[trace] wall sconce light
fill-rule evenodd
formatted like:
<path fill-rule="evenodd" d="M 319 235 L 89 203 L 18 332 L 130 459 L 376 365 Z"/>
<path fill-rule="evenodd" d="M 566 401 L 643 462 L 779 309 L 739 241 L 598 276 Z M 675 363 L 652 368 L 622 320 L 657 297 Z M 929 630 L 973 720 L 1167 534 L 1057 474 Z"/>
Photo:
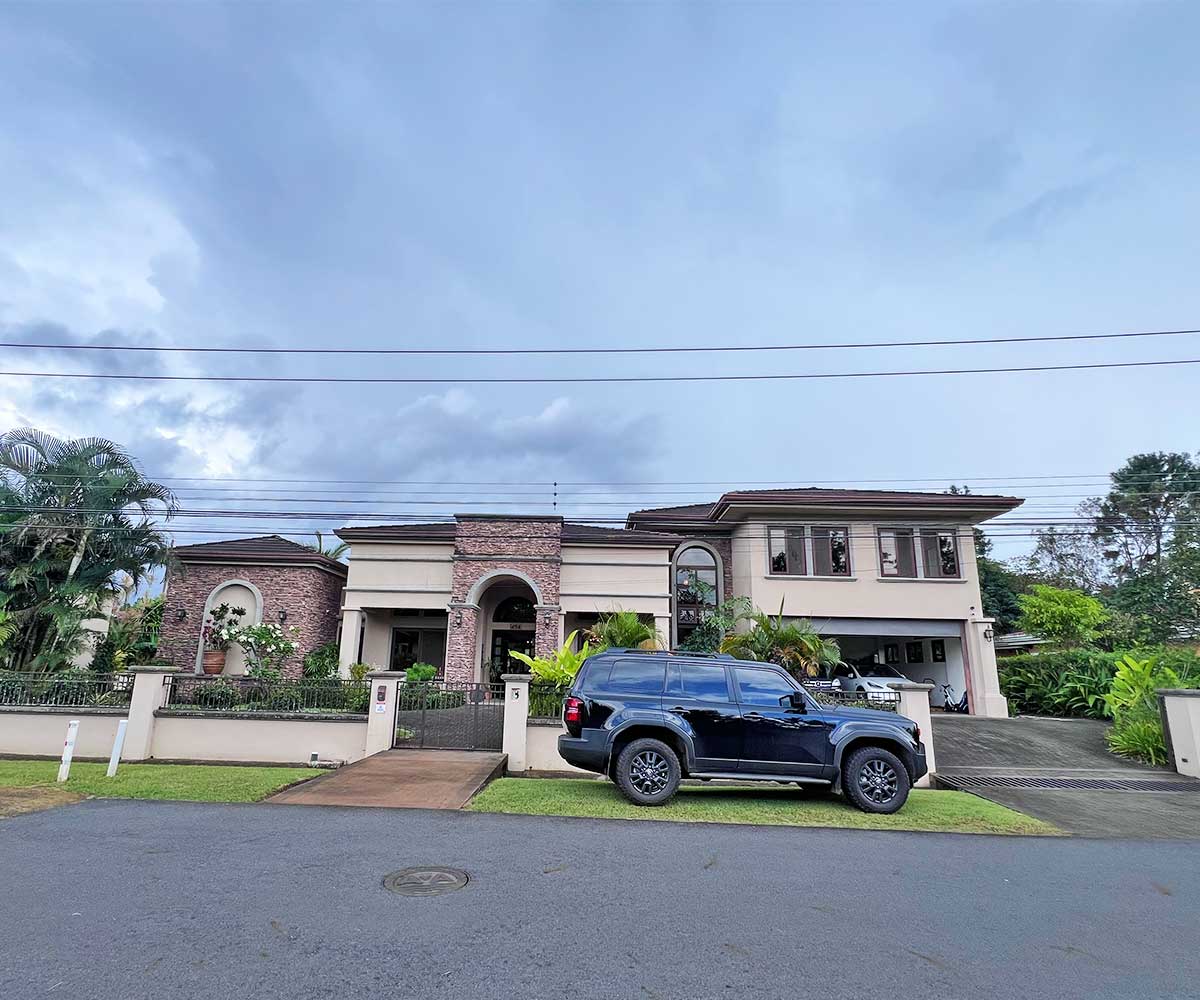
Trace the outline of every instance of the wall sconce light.
<path fill-rule="evenodd" d="M 463 616 L 461 610 L 456 610 L 454 617 L 454 625 L 459 628 L 463 623 Z"/>
<path fill-rule="evenodd" d="M 278 619 L 280 623 L 285 623 L 288 617 L 288 613 L 285 608 L 278 612 Z"/>
<path fill-rule="evenodd" d="M 990 643 L 993 639 L 994 635 L 993 629 L 989 626 L 984 630 L 983 635 L 984 639 Z"/>
<path fill-rule="evenodd" d="M 176 621 L 182 621 L 186 619 L 187 615 L 187 611 L 185 607 L 181 607 L 176 610 L 174 617 Z"/>

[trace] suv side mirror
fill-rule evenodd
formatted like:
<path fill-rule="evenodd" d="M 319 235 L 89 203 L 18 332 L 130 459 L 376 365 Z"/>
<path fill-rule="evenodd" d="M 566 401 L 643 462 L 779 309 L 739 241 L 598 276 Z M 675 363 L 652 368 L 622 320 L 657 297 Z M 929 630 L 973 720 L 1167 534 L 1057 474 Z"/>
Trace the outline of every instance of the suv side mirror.
<path fill-rule="evenodd" d="M 807 712 L 807 703 L 802 693 L 798 692 L 794 692 L 790 694 L 782 696 L 780 700 L 781 705 L 804 712 Z"/>

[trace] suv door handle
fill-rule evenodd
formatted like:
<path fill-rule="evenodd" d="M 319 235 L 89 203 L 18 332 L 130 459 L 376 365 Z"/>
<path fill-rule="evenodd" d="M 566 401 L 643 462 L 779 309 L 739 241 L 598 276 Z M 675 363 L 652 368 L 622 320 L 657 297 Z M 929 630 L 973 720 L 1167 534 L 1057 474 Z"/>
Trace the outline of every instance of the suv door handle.
<path fill-rule="evenodd" d="M 765 718 L 763 715 L 757 712 L 751 712 L 743 715 L 743 718 L 747 719 L 758 720 Z"/>

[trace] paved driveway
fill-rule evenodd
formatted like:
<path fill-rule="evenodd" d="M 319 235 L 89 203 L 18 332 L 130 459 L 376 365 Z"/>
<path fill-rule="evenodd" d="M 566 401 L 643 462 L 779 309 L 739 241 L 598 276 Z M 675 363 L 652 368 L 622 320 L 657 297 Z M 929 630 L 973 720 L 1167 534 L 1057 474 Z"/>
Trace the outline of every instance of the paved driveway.
<path fill-rule="evenodd" d="M 1200 869 L 1196 844 L 757 828 L 502 816 L 445 811 L 240 806 L 92 800 L 0 822 L 0 998 L 96 1000 L 275 998 L 514 1000 L 618 998 L 819 998 L 829 1000 L 961 998 L 1044 1000 L 1193 996 L 1200 977 Z M 466 889 L 434 898 L 404 898 L 382 889 L 381 878 L 395 869 L 422 864 L 449 865 L 471 873 Z"/>
<path fill-rule="evenodd" d="M 1091 720 L 1021 718 L 1000 720 L 937 714 L 932 723 L 940 784 L 970 791 L 1048 821 L 1073 834 L 1112 837 L 1152 837 L 1193 839 L 1200 835 L 1200 782 L 1161 768 L 1149 768 L 1108 754 L 1104 739 L 1107 723 Z"/>

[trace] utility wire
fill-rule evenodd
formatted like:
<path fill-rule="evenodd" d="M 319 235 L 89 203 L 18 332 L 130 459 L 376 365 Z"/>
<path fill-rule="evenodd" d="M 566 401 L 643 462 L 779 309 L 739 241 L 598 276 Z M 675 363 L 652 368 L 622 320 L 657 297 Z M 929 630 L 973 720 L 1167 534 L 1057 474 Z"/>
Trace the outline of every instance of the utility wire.
<path fill-rule="evenodd" d="M 1077 370 L 1128 369 L 1200 364 L 1199 358 L 1164 360 L 960 369 L 937 369 L 860 372 L 625 376 L 461 377 L 382 377 L 219 375 L 184 375 L 19 371 L 0 371 L 0 377 L 115 380 L 124 381 L 312 384 L 378 384 L 409 385 L 508 384 L 618 384 L 798 381 L 982 374 L 1006 374 Z"/>
<path fill-rule="evenodd" d="M 1131 338 L 1184 336 L 1200 333 L 1200 329 L 1173 329 L 1094 334 L 1054 335 L 1023 337 L 971 338 L 947 340 L 924 340 L 767 345 L 621 347 L 542 348 L 536 347 L 510 348 L 402 348 L 316 347 L 242 347 L 92 344 L 15 341 L 0 342 L 0 348 L 125 352 L 234 354 L 452 356 L 641 354 L 723 353 L 923 347 L 1107 340 Z"/>

